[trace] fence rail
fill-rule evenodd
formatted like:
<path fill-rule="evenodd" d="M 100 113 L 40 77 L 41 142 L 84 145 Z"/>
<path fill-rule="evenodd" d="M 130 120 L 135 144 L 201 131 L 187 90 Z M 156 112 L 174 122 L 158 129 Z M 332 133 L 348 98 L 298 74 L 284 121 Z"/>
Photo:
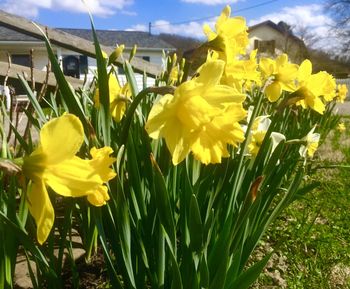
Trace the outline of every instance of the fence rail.
<path fill-rule="evenodd" d="M 40 24 L 36 23 L 41 29 L 47 33 L 51 43 L 63 48 L 64 48 L 95 58 L 95 46 L 89 41 L 62 31 L 56 30 Z M 0 25 L 32 37 L 42 40 L 44 39 L 43 35 L 33 24 L 33 23 L 25 18 L 13 15 L 0 10 Z M 160 73 L 161 69 L 160 65 L 153 64 L 136 57 L 135 56 L 131 63 L 134 68 L 134 70 L 141 73 L 146 72 L 147 75 L 155 77 Z M 105 46 L 100 47 L 109 55 L 114 51 L 115 47 Z M 121 65 L 121 62 L 117 60 L 114 64 Z"/>

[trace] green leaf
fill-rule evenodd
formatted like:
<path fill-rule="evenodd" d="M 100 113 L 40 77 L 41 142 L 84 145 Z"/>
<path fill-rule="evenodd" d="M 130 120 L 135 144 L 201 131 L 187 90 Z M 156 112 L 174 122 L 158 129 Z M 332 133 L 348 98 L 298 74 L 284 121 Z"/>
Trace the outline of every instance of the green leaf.
<path fill-rule="evenodd" d="M 17 75 L 23 87 L 26 91 L 28 97 L 36 112 L 38 116 L 40 121 L 42 124 L 46 122 L 46 118 L 44 113 L 34 93 L 29 86 L 27 81 L 26 81 L 22 75 L 19 74 Z"/>
<path fill-rule="evenodd" d="M 209 286 L 209 271 L 206 259 L 204 255 L 203 255 L 200 262 L 199 266 L 200 274 L 200 284 L 201 288 L 208 288 Z"/>
<path fill-rule="evenodd" d="M 110 125 L 111 121 L 110 106 L 109 83 L 109 77 L 107 71 L 107 64 L 106 60 L 103 55 L 97 36 L 94 25 L 92 15 L 89 13 L 94 42 L 95 48 L 97 65 L 98 81 L 99 94 L 100 108 L 99 106 L 100 111 L 102 126 L 102 133 L 105 146 L 106 145 L 110 145 L 111 136 L 110 135 Z"/>
<path fill-rule="evenodd" d="M 183 287 L 181 275 L 178 263 L 177 262 L 175 254 L 173 249 L 173 245 L 167 234 L 165 234 L 165 239 L 169 249 L 171 262 L 172 271 L 172 278 L 171 289 L 182 289 Z"/>
<path fill-rule="evenodd" d="M 124 289 L 122 284 L 116 271 L 110 255 L 110 252 L 108 248 L 106 236 L 104 230 L 102 223 L 101 212 L 101 208 L 93 208 L 94 215 L 99 234 L 99 237 L 104 255 L 105 260 L 107 268 L 109 272 L 110 281 L 113 288 L 120 289 Z"/>
<path fill-rule="evenodd" d="M 225 289 L 248 289 L 258 278 L 262 271 L 266 265 L 272 254 L 273 253 L 270 253 L 261 260 L 257 262 L 252 266 L 240 275 L 237 279 L 230 282 L 225 287 Z"/>
<path fill-rule="evenodd" d="M 203 242 L 203 226 L 201 218 L 197 200 L 195 195 L 193 194 L 191 198 L 190 205 L 189 218 L 188 222 L 190 237 L 190 245 L 192 250 L 197 252 L 201 250 Z"/>
<path fill-rule="evenodd" d="M 117 221 L 119 232 L 119 236 L 122 252 L 124 263 L 128 274 L 129 280 L 134 289 L 136 286 L 134 276 L 131 255 L 131 240 L 130 225 L 128 205 L 124 193 L 121 189 L 117 192 L 117 202 L 118 206 L 117 213 Z"/>
<path fill-rule="evenodd" d="M 153 163 L 154 181 L 154 194 L 155 192 L 154 200 L 156 203 L 157 208 L 160 221 L 164 228 L 171 241 L 174 250 L 176 246 L 175 231 L 175 224 L 172 212 L 173 210 L 170 203 L 169 194 L 167 190 L 163 175 L 162 174 L 159 167 L 151 154 L 152 165 Z"/>
<path fill-rule="evenodd" d="M 124 69 L 126 77 L 130 87 L 132 95 L 134 98 L 139 94 L 139 90 L 137 84 L 136 77 L 135 79 L 135 74 L 132 68 L 132 67 L 129 62 L 125 61 L 124 65 Z"/>
<path fill-rule="evenodd" d="M 61 95 L 67 105 L 69 111 L 79 117 L 84 127 L 85 132 L 88 133 L 89 131 L 88 124 L 82 107 L 77 96 L 76 95 L 74 90 L 71 85 L 67 82 L 60 66 L 54 53 L 49 40 L 46 35 L 39 26 L 33 23 L 41 32 L 44 38 L 48 54 L 49 59 L 51 63 L 53 73 L 54 73 Z"/>
<path fill-rule="evenodd" d="M 7 217 L 4 213 L 0 211 L 0 221 L 4 222 L 4 224 L 10 227 L 17 236 L 17 240 L 20 240 L 24 247 L 33 254 L 33 255 L 40 264 L 49 269 L 49 265 L 45 257 L 39 249 L 33 242 L 32 238 L 29 237 L 25 231 Z"/>

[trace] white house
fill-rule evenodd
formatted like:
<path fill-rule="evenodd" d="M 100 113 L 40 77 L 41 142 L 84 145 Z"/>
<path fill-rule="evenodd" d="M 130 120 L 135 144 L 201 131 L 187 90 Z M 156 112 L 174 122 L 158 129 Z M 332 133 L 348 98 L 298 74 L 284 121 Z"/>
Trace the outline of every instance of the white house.
<path fill-rule="evenodd" d="M 303 41 L 292 33 L 289 25 L 282 21 L 277 24 L 269 20 L 257 24 L 249 27 L 249 46 L 248 50 L 258 49 L 258 53 L 262 55 L 266 54 L 270 56 L 275 56 L 283 53 L 287 53 L 292 62 L 301 63 L 307 56 L 307 50 L 305 45 Z"/>
<path fill-rule="evenodd" d="M 35 38 L 15 31 L 6 27 L 0 26 L 0 61 L 7 62 L 10 55 L 12 63 L 27 66 L 31 66 L 31 59 L 33 59 L 33 67 L 40 70 L 45 70 L 48 62 L 48 58 L 44 42 Z M 126 46 L 124 51 L 127 55 L 136 44 L 137 50 L 136 56 L 155 64 L 162 65 L 163 51 L 168 52 L 175 51 L 175 48 L 155 35 L 151 35 L 147 32 L 129 31 L 97 30 L 98 39 L 102 45 L 114 47 L 123 44 Z M 63 71 L 67 75 L 82 79 L 87 75 L 89 80 L 93 77 L 93 72 L 96 68 L 96 59 L 65 49 L 61 47 L 53 46 L 54 51 L 61 62 Z M 92 30 L 88 29 L 72 29 L 63 28 L 57 29 L 85 39 L 93 42 Z M 142 84 L 142 77 L 140 74 L 137 78 L 140 87 Z M 29 56 L 32 48 L 32 58 Z M 149 84 L 152 84 L 152 79 L 149 79 Z"/>

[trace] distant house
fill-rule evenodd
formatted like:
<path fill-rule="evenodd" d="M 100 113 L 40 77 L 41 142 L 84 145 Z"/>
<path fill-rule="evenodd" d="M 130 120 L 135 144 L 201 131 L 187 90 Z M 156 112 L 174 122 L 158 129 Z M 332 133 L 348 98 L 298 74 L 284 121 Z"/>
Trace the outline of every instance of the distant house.
<path fill-rule="evenodd" d="M 303 61 L 307 56 L 307 50 L 305 45 L 303 41 L 292 33 L 289 25 L 282 21 L 277 24 L 269 20 L 260 23 L 249 27 L 249 37 L 250 41 L 248 50 L 258 49 L 259 54 L 262 55 L 275 56 L 283 53 L 287 53 L 292 62 L 299 63 Z"/>
<path fill-rule="evenodd" d="M 289 26 L 283 22 L 276 24 L 269 20 L 252 26 L 248 28 L 249 36 L 249 43 L 247 49 L 248 54 L 254 49 L 258 49 L 258 57 L 275 57 L 283 53 L 287 53 L 291 61 L 298 64 L 302 62 L 308 56 L 306 47 L 303 41 L 293 34 Z M 192 63 L 192 69 L 194 70 L 205 61 L 207 53 L 208 46 L 198 46 L 198 47 L 187 50 L 183 54 L 186 59 Z"/>
<path fill-rule="evenodd" d="M 128 54 L 136 43 L 137 46 L 137 56 L 152 63 L 161 65 L 162 61 L 163 51 L 167 52 L 176 51 L 174 47 L 158 37 L 145 32 L 131 31 L 97 30 L 97 34 L 100 42 L 103 45 L 115 47 L 124 43 L 125 47 L 124 53 Z M 45 71 L 48 60 L 46 49 L 43 41 L 7 28 L 0 26 L 0 61 L 8 62 L 8 55 L 10 55 L 12 63 L 26 66 L 30 66 L 31 57 L 30 56 L 30 50 L 33 49 L 33 67 Z M 86 56 L 57 46 L 53 46 L 54 51 L 61 62 L 64 73 L 67 75 L 82 79 L 87 75 L 88 79 L 93 77 L 92 71 L 96 69 L 96 60 Z M 76 29 L 61 28 L 57 29 L 85 39 L 93 42 L 92 30 L 88 29 Z M 140 75 L 139 79 L 140 83 L 142 78 Z"/>

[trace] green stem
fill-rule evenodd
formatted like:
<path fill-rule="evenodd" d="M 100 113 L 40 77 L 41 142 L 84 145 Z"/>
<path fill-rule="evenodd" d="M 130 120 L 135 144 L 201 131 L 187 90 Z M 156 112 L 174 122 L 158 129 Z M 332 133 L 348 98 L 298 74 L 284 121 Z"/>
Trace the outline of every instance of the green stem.
<path fill-rule="evenodd" d="M 228 204 L 228 209 L 227 211 L 225 220 L 230 216 L 232 208 L 233 208 L 235 202 L 236 202 L 238 187 L 237 189 L 238 183 L 238 181 L 241 175 L 242 171 L 242 166 L 244 157 L 244 153 L 248 144 L 248 139 L 256 116 L 260 110 L 261 105 L 264 95 L 261 93 L 259 93 L 258 101 L 253 111 L 249 122 L 247 128 L 245 136 L 245 140 L 243 142 L 240 148 L 240 152 L 238 165 L 233 184 L 233 188 Z"/>

